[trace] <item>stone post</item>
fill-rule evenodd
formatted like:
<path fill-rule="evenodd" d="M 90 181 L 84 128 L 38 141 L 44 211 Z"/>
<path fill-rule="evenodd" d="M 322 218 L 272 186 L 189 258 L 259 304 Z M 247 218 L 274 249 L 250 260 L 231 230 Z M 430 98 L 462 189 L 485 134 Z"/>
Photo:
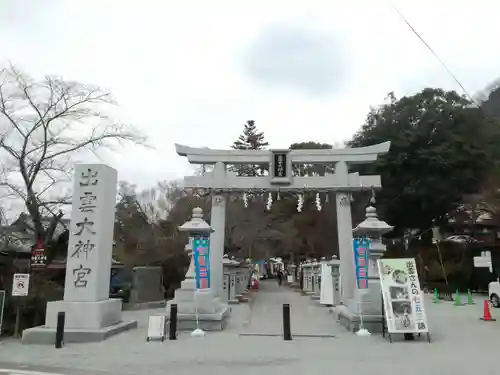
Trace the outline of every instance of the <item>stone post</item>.
<path fill-rule="evenodd" d="M 309 271 L 310 273 L 310 295 L 313 295 L 315 291 L 315 274 L 316 260 L 314 260 L 310 267 Z"/>
<path fill-rule="evenodd" d="M 313 263 L 309 260 L 303 265 L 304 277 L 304 294 L 309 295 L 313 294 L 313 282 L 312 278 L 313 274 L 312 271 Z"/>
<path fill-rule="evenodd" d="M 225 301 L 229 304 L 237 304 L 240 302 L 237 297 L 237 287 L 236 282 L 237 266 L 234 261 L 229 259 L 225 254 L 223 260 L 224 273 L 227 278 L 227 288 Z"/>
<path fill-rule="evenodd" d="M 340 264 L 338 258 L 337 260 L 335 256 L 334 257 L 329 263 L 331 268 L 332 279 L 333 289 L 333 294 L 334 298 L 333 299 L 334 303 L 332 304 L 335 306 L 340 304 L 341 302 L 340 291 L 340 275 L 339 266 Z"/>
<path fill-rule="evenodd" d="M 301 264 L 302 283 L 302 292 L 304 295 L 307 291 L 307 277 L 308 279 L 307 272 L 307 263 L 305 262 Z"/>
<path fill-rule="evenodd" d="M 235 261 L 236 269 L 236 298 L 240 301 L 243 297 L 244 290 L 243 281 L 243 273 L 241 267 L 240 267 L 238 262 Z"/>
<path fill-rule="evenodd" d="M 323 257 L 320 262 L 316 262 L 313 270 L 314 274 L 314 288 L 312 296 L 311 294 L 311 299 L 316 300 L 320 300 L 321 294 L 321 275 L 322 265 L 326 262 L 324 257 Z"/>
<path fill-rule="evenodd" d="M 122 299 L 109 299 L 113 236 L 115 217 L 115 207 L 117 187 L 117 171 L 105 164 L 76 164 L 75 171 L 71 218 L 67 258 L 64 297 L 63 301 L 47 302 L 45 326 L 24 330 L 23 335 L 23 343 L 52 343 L 57 323 L 58 312 L 65 312 L 65 342 L 102 341 L 111 335 L 138 326 L 136 321 L 122 322 Z"/>

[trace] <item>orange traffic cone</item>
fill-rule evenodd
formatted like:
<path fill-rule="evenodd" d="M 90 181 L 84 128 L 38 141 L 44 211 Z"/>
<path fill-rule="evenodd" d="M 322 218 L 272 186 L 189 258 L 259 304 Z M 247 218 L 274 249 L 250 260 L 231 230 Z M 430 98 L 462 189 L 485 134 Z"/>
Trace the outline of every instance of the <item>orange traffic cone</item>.
<path fill-rule="evenodd" d="M 484 300 L 484 308 L 483 317 L 480 318 L 481 320 L 486 321 L 496 321 L 496 319 L 492 318 L 489 305 L 489 301 L 488 300 Z"/>

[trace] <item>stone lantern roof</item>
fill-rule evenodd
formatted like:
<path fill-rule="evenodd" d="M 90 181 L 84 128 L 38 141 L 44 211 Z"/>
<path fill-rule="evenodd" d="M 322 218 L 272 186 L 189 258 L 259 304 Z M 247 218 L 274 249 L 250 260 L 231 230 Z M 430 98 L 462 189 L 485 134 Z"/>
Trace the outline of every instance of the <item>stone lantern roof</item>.
<path fill-rule="evenodd" d="M 371 205 L 366 208 L 366 216 L 365 220 L 357 225 L 353 230 L 353 235 L 356 237 L 363 237 L 365 236 L 374 238 L 379 237 L 393 230 L 394 227 L 389 225 L 385 221 L 379 220 L 374 206 Z"/>
<path fill-rule="evenodd" d="M 340 261 L 336 255 L 333 255 L 331 259 L 331 260 L 328 261 L 327 264 L 339 266 L 340 265 Z"/>
<path fill-rule="evenodd" d="M 242 262 L 237 261 L 234 257 L 231 260 L 227 254 L 226 253 L 223 257 L 222 262 L 224 266 L 240 266 Z"/>
<path fill-rule="evenodd" d="M 203 219 L 203 210 L 199 207 L 195 207 L 192 212 L 192 219 L 186 222 L 182 225 L 178 227 L 179 232 L 201 233 L 208 234 L 214 232 L 213 228 Z"/>

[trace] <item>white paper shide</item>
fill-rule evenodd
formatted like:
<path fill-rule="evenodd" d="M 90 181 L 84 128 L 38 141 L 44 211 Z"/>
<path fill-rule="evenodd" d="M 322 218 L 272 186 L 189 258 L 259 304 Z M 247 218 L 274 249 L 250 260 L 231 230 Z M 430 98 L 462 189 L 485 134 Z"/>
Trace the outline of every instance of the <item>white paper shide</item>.
<path fill-rule="evenodd" d="M 405 258 L 403 259 L 378 259 L 378 266 L 384 303 L 384 308 L 388 331 L 391 333 L 417 333 L 428 332 L 428 326 L 425 311 L 423 297 L 416 268 L 416 263 L 414 258 Z"/>

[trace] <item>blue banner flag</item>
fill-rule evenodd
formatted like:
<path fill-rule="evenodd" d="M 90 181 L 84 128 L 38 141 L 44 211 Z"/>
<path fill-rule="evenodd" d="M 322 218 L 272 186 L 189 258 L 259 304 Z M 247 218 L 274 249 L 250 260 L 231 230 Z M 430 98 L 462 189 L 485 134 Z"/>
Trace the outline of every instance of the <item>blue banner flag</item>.
<path fill-rule="evenodd" d="M 193 253 L 195 269 L 195 274 L 196 288 L 199 290 L 206 290 L 210 289 L 210 241 L 208 236 L 198 236 L 193 239 Z"/>
<path fill-rule="evenodd" d="M 365 238 L 361 239 L 353 239 L 353 249 L 355 264 L 357 289 L 362 290 L 368 289 L 369 257 L 370 240 Z"/>

